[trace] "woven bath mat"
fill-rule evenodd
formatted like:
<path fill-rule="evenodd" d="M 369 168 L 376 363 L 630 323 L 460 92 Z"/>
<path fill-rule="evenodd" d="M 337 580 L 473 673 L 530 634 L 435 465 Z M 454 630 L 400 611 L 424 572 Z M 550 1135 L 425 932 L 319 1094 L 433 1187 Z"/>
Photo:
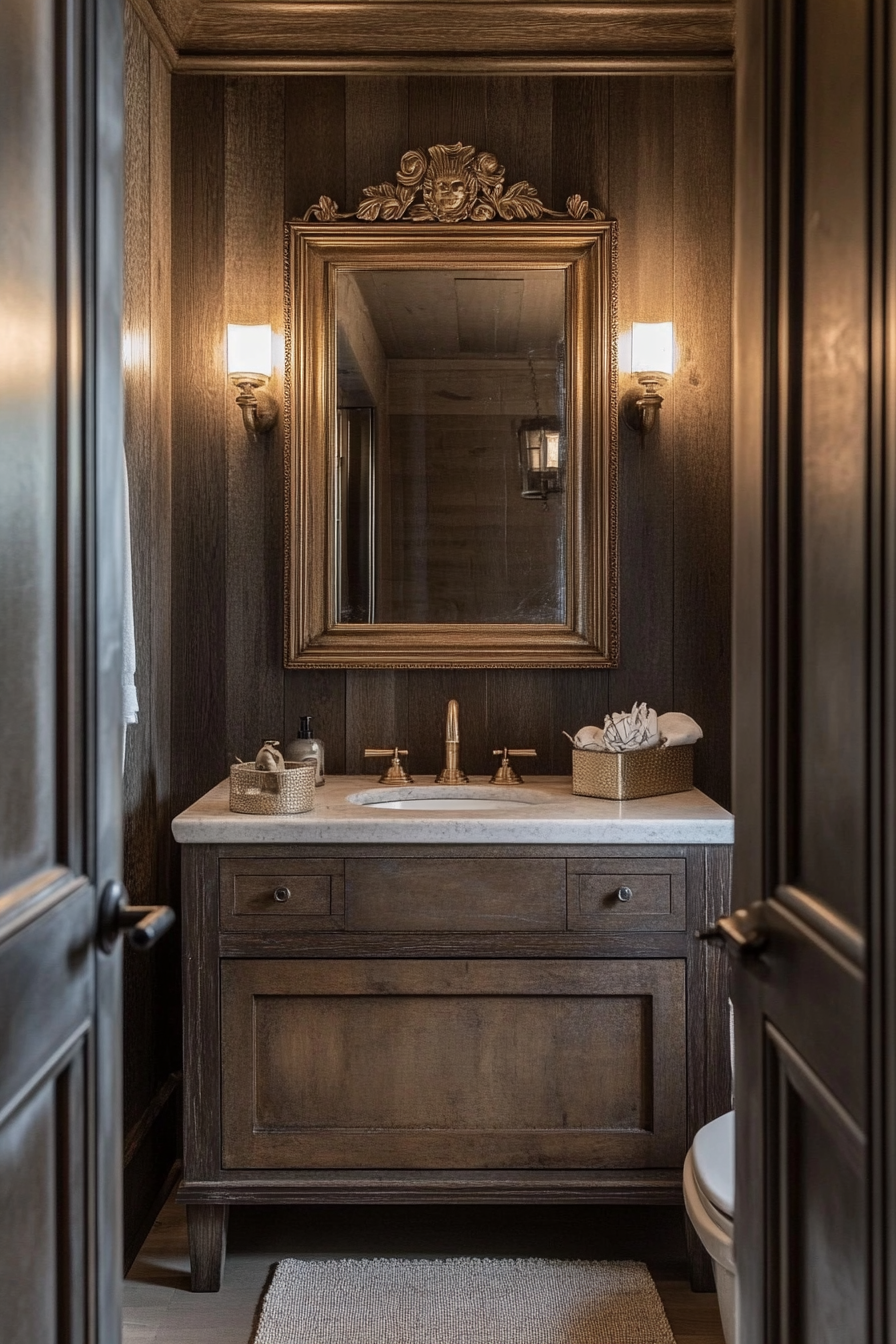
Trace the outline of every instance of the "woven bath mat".
<path fill-rule="evenodd" d="M 619 1261 L 567 1261 L 543 1259 L 487 1259 L 411 1260 L 379 1259 L 284 1260 L 278 1264 L 263 1304 L 253 1344 L 675 1344 L 651 1275 L 642 1263 Z"/>

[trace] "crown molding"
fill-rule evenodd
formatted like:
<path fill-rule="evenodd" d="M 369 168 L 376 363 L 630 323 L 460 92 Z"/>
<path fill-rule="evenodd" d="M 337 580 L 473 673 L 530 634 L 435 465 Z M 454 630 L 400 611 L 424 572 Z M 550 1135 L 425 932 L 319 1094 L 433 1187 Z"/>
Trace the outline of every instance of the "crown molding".
<path fill-rule="evenodd" d="M 166 27 L 156 11 L 151 0 L 126 0 L 143 26 L 149 38 L 159 53 L 169 71 L 173 71 L 177 67 L 179 58 L 177 50 Z"/>
<path fill-rule="evenodd" d="M 129 0 L 172 69 L 180 73 L 239 74 L 542 73 L 546 74 L 717 73 L 733 69 L 734 3 L 662 3 L 607 3 L 603 0 L 537 0 L 523 4 L 511 0 L 244 0 Z"/>

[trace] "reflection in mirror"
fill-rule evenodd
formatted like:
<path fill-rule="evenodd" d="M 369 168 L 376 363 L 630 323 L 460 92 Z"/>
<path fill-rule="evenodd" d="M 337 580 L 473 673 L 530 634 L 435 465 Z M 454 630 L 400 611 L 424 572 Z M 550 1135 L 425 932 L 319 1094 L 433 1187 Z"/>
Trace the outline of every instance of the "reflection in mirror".
<path fill-rule="evenodd" d="M 563 481 L 566 458 L 566 270 L 560 266 L 534 269 L 337 269 L 336 292 L 337 422 L 334 493 L 337 504 L 335 561 L 337 617 L 341 623 L 562 623 L 567 619 L 568 511 Z"/>

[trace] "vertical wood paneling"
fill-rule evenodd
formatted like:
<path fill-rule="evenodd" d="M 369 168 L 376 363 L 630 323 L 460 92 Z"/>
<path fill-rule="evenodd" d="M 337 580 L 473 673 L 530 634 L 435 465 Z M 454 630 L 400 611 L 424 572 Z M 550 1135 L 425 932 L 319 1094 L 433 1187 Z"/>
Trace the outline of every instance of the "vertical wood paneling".
<path fill-rule="evenodd" d="M 384 181 L 392 181 L 401 158 L 409 147 L 408 132 L 408 82 L 406 77 L 348 77 L 345 82 L 345 200 L 347 209 L 355 208 L 365 187 Z"/>
<path fill-rule="evenodd" d="M 174 77 L 172 83 L 172 290 L 175 298 L 172 329 L 172 364 L 178 375 L 173 386 L 173 430 L 175 449 L 172 488 L 173 535 L 172 660 L 173 706 L 172 793 L 175 807 L 185 806 L 223 777 L 226 771 L 226 525 L 227 479 L 225 454 L 227 389 L 224 370 L 225 218 L 224 163 L 224 80 L 217 77 Z"/>
<path fill-rule="evenodd" d="M 691 708 L 674 702 L 672 677 L 675 447 L 675 382 L 671 382 L 654 432 L 645 440 L 619 422 L 619 501 L 620 669 L 609 674 L 610 710 L 628 709 L 635 700 L 646 700 L 660 711 Z M 656 322 L 675 319 L 673 287 L 675 223 L 673 211 L 673 79 L 610 80 L 610 212 L 619 220 L 619 334 L 630 333 L 632 321 Z M 620 396 L 634 386 L 634 380 L 620 369 Z"/>
<path fill-rule="evenodd" d="M 152 753 L 157 801 L 157 848 L 160 890 L 169 891 L 172 842 L 170 831 L 171 663 L 171 498 L 172 476 L 171 368 L 171 75 L 161 54 L 152 44 L 149 51 L 150 74 L 150 209 L 152 249 L 151 266 L 151 333 L 150 348 L 154 481 L 151 511 L 153 539 L 152 611 L 156 673 L 154 677 L 151 710 Z M 176 940 L 172 939 L 169 945 L 176 953 Z"/>
<path fill-rule="evenodd" d="M 415 77 L 408 80 L 408 130 L 410 147 L 425 149 L 438 143 L 454 144 L 458 141 L 487 149 L 486 79 L 474 77 Z"/>
<path fill-rule="evenodd" d="M 282 416 L 268 435 L 249 437 L 232 389 L 226 408 L 227 532 L 226 579 L 226 747 L 227 759 L 252 757 L 266 738 L 280 739 L 284 722 L 282 585 L 284 456 Z M 281 79 L 228 79 L 225 94 L 225 231 L 224 254 L 225 282 L 224 323 L 271 323 L 277 348 L 283 348 L 283 210 L 280 169 L 284 152 L 284 91 Z M 269 392 L 282 404 L 283 392 L 282 359 L 278 359 Z"/>
<path fill-rule="evenodd" d="M 730 394 L 732 146 L 730 82 L 722 78 L 676 80 L 674 119 L 675 140 L 674 201 L 676 228 L 674 303 L 680 357 L 675 396 L 674 688 L 676 706 L 692 714 L 704 728 L 705 740 L 696 753 L 696 782 L 724 804 L 730 797 L 728 738 L 730 734 Z"/>
<path fill-rule="evenodd" d="M 150 48 L 150 200 L 152 251 L 152 317 L 150 351 L 152 391 L 153 453 L 154 478 L 151 513 L 153 540 L 152 617 L 153 623 L 154 677 L 150 704 L 153 766 L 156 805 L 157 900 L 178 906 L 178 895 L 171 876 L 175 849 L 171 831 L 171 647 L 172 547 L 171 270 L 171 75 L 163 56 L 153 44 Z M 180 955 L 179 932 L 173 932 L 155 953 L 153 973 L 156 977 L 158 1014 L 154 1043 L 156 1096 L 171 1074 L 180 1070 L 181 1056 L 179 973 Z M 155 1123 L 162 1135 L 153 1137 L 156 1170 L 170 1165 L 176 1154 L 176 1122 L 174 1112 L 180 1098 L 175 1094 Z M 158 1039 L 160 1028 L 164 1033 L 161 1048 Z"/>
<path fill-rule="evenodd" d="M 170 73 L 129 6 L 125 10 L 125 56 L 126 60 L 124 322 L 125 453 L 128 462 L 139 722 L 129 727 L 123 788 L 125 816 L 124 877 L 135 903 L 171 902 L 170 865 L 171 854 L 169 784 L 170 752 L 171 441 L 170 376 Z M 178 1067 L 180 1041 L 178 940 L 172 936 L 151 959 L 124 950 L 123 995 L 124 1052 L 123 1129 L 142 1135 L 125 1169 L 125 1245 L 133 1244 L 150 1214 L 175 1159 L 174 1097 L 161 1112 L 153 1109 L 160 1089 Z"/>
<path fill-rule="evenodd" d="M 157 549 L 164 556 L 164 531 L 157 539 L 150 524 L 153 508 L 152 300 L 151 115 L 150 43 L 144 29 L 128 5 L 125 10 L 125 77 L 127 92 L 125 133 L 124 227 L 126 242 L 123 295 L 123 324 L 124 435 L 130 499 L 132 581 L 140 713 L 138 723 L 127 726 L 123 794 L 124 816 L 124 880 L 135 903 L 154 901 L 157 891 L 157 865 L 152 732 L 155 684 L 160 679 L 154 658 L 152 581 Z M 123 985 L 123 1018 L 126 1047 L 123 1053 L 123 1127 L 126 1133 L 141 1116 L 154 1093 L 157 1070 L 153 1056 L 155 968 L 144 959 L 125 954 Z"/>
<path fill-rule="evenodd" d="M 552 206 L 562 210 L 569 196 L 578 193 L 609 214 L 609 80 L 589 78 L 558 78 L 552 82 Z M 549 758 L 539 764 L 542 771 L 567 775 L 571 770 L 571 746 L 563 736 L 564 731 L 573 733 L 586 724 L 601 724 L 609 709 L 609 673 L 600 671 L 566 669 L 554 671 L 551 680 Z"/>
<path fill-rule="evenodd" d="M 130 500 L 132 579 L 136 647 L 139 653 L 137 680 L 142 713 L 137 724 L 128 727 L 124 795 L 126 867 L 125 879 L 135 901 L 154 899 L 156 862 L 151 733 L 153 682 L 152 579 L 155 539 L 147 521 L 151 515 L 153 492 L 153 445 L 151 356 L 152 312 L 151 293 L 152 269 L 150 120 L 151 90 L 148 36 L 129 6 L 125 12 L 125 76 L 128 92 L 125 134 L 127 146 L 124 190 L 124 227 L 128 245 L 124 272 L 123 321 L 125 444 Z"/>
<path fill-rule="evenodd" d="M 570 195 L 578 194 L 608 213 L 609 185 L 609 80 L 594 78 L 567 77 L 554 79 L 552 86 L 552 208 L 563 209 Z"/>
<path fill-rule="evenodd" d="M 523 179 L 530 181 L 538 190 L 541 199 L 547 203 L 552 197 L 552 102 L 553 80 L 543 77 L 497 78 L 486 80 L 486 116 L 485 139 L 477 148 L 490 150 L 506 168 L 508 184 Z"/>
<path fill-rule="evenodd" d="M 344 209 L 346 201 L 345 178 L 345 78 L 322 77 L 291 77 L 284 80 L 284 195 L 285 219 L 300 217 L 322 195 L 330 195 Z"/>
<path fill-rule="evenodd" d="M 266 140 L 271 111 L 263 80 L 234 79 L 227 103 L 227 292 L 229 304 L 239 262 L 247 276 L 268 275 L 273 232 L 274 179 L 282 161 L 284 218 L 299 215 L 324 192 L 350 208 L 365 185 L 392 178 L 403 149 L 459 140 L 496 152 L 512 180 L 525 176 L 558 208 L 576 190 L 619 219 L 619 324 L 672 318 L 688 342 L 690 327 L 707 328 L 696 344 L 713 345 L 711 369 L 702 353 L 699 379 L 727 380 L 728 289 L 718 269 L 727 265 L 729 240 L 711 197 L 728 199 L 712 165 L 727 162 L 730 127 L 719 80 L 465 77 L 343 78 L 313 76 L 284 79 L 282 159 Z M 415 671 L 280 671 L 280 650 L 230 649 L 216 676 L 226 681 L 227 730 L 261 737 L 277 708 L 259 717 L 259 702 L 283 679 L 280 735 L 292 738 L 301 713 L 313 714 L 333 772 L 360 770 L 364 745 L 408 745 L 413 769 L 426 776 L 440 765 L 445 701 L 453 694 L 462 702 L 464 767 L 483 774 L 491 765 L 487 751 L 508 735 L 540 750 L 539 771 L 569 772 L 569 744 L 560 736 L 640 698 L 694 713 L 708 730 L 698 755 L 704 780 L 721 800 L 728 796 L 727 665 L 719 641 L 728 639 L 727 567 L 719 552 L 720 529 L 727 527 L 727 488 L 720 472 L 728 450 L 727 409 L 707 403 L 685 364 L 667 393 L 658 428 L 644 444 L 622 427 L 620 447 L 621 666 L 613 673 L 566 670 L 539 674 Z M 224 584 L 230 629 L 270 628 L 262 584 L 281 579 L 281 559 L 256 548 L 242 573 L 234 573 L 251 549 L 259 507 L 264 471 L 252 477 L 249 447 L 235 441 L 239 422 L 227 389 L 219 424 L 235 447 L 225 511 L 230 539 Z M 221 241 L 212 229 L 204 279 L 192 278 L 193 333 L 212 332 L 209 314 L 225 290 L 209 295 Z M 205 114 L 204 129 L 181 128 L 184 145 L 203 139 L 206 178 L 225 153 Z M 220 482 L 209 463 L 210 450 L 197 445 L 188 452 L 205 464 L 212 512 L 221 507 Z M 207 194 L 196 193 L 200 237 L 212 214 Z M 222 728 L 215 778 L 226 766 Z M 712 488 L 700 477 L 702 460 L 711 463 Z M 204 389 L 224 387 L 219 368 Z M 194 362 L 190 377 L 211 379 L 209 362 L 203 375 Z M 271 163 L 245 170 L 251 157 Z M 262 611 L 240 615 L 254 599 Z"/>

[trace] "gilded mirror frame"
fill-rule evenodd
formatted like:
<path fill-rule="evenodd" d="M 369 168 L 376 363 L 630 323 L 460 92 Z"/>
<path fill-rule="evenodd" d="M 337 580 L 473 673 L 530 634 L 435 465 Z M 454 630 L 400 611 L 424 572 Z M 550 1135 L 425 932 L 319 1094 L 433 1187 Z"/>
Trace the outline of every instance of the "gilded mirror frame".
<path fill-rule="evenodd" d="M 617 527 L 616 224 L 604 219 L 446 224 L 436 222 L 348 223 L 332 212 L 321 219 L 288 222 L 286 244 L 286 429 L 285 666 L 290 668 L 535 667 L 614 667 L 618 658 Z M 336 418 L 335 353 L 335 280 L 340 268 L 389 269 L 562 268 L 566 271 L 567 421 L 566 517 L 568 546 L 566 620 L 563 624 L 347 624 L 335 620 L 335 567 L 332 475 Z"/>

